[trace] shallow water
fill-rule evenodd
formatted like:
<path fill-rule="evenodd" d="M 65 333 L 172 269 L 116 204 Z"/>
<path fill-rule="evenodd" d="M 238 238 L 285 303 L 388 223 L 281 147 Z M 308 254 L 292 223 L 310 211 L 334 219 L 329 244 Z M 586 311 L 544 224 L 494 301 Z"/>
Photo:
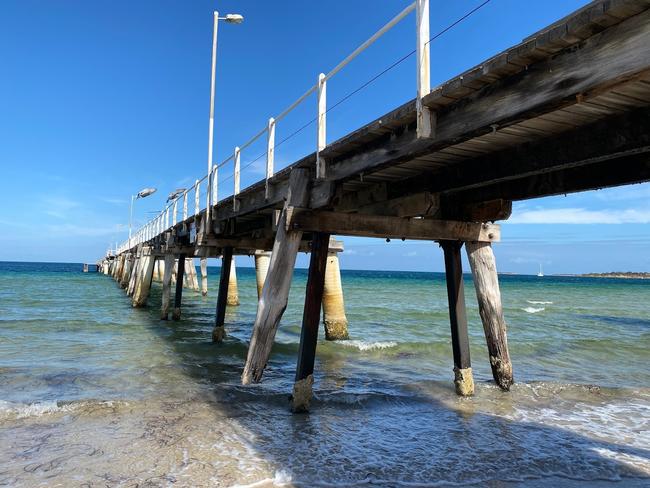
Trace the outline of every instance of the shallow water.
<path fill-rule="evenodd" d="M 229 307 L 226 319 L 228 337 L 221 346 L 210 343 L 218 269 L 211 269 L 209 297 L 185 290 L 182 321 L 159 321 L 160 286 L 155 284 L 146 309 L 133 309 L 125 295 L 108 276 L 80 273 L 81 265 L 0 263 L 0 486 L 432 486 L 605 485 L 617 481 L 629 486 L 646 486 L 650 481 L 650 282 L 632 280 L 505 276 L 500 278 L 517 385 L 507 394 L 493 386 L 471 281 L 465 282 L 476 396 L 462 400 L 454 394 L 445 284 L 441 274 L 346 271 L 342 272 L 351 341 L 318 342 L 314 403 L 310 415 L 290 415 L 287 400 L 295 371 L 306 273 L 297 269 L 289 304 L 262 384 L 243 388 L 239 382 L 255 312 L 256 294 L 254 271 L 238 267 L 240 307 Z"/>

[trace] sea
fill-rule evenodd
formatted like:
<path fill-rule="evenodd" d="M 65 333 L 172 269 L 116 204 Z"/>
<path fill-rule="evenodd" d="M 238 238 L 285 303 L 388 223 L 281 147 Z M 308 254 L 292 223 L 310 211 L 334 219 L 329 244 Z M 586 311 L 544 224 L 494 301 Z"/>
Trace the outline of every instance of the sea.
<path fill-rule="evenodd" d="M 272 487 L 367 487 L 463 487 L 650 486 L 650 280 L 502 275 L 500 281 L 516 385 L 508 392 L 500 391 L 493 382 L 471 277 L 464 277 L 476 394 L 462 399 L 454 394 L 452 354 L 444 274 L 418 272 L 342 271 L 350 340 L 329 342 L 319 337 L 315 369 L 314 400 L 309 414 L 291 414 L 288 401 L 295 373 L 307 271 L 296 269 L 289 302 L 262 383 L 243 387 L 240 380 L 256 310 L 255 275 L 250 258 L 238 258 L 239 306 L 228 307 L 226 318 L 227 339 L 221 344 L 211 343 L 219 268 L 209 268 L 209 296 L 185 289 L 181 321 L 160 321 L 161 285 L 154 283 L 147 307 L 134 309 L 126 295 L 110 277 L 97 273 L 82 273 L 82 264 L 0 263 L 0 487 Z"/>

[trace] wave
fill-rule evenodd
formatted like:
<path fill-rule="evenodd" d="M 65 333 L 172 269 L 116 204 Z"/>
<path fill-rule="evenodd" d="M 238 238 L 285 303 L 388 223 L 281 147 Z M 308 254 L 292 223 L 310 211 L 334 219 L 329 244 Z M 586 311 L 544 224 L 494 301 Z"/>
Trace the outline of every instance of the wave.
<path fill-rule="evenodd" d="M 536 308 L 534 307 L 524 307 L 526 308 L 522 308 L 521 310 L 532 314 L 541 312 L 545 310 L 545 308 L 543 307 Z"/>
<path fill-rule="evenodd" d="M 0 400 L 0 419 L 5 418 L 22 419 L 34 417 L 38 417 L 50 414 L 75 412 L 84 409 L 91 411 L 101 408 L 113 408 L 121 404 L 126 406 L 126 402 L 116 401 L 102 401 L 94 400 L 72 401 L 60 401 L 54 400 L 29 403 L 17 403 Z"/>
<path fill-rule="evenodd" d="M 528 303 L 536 305 L 546 305 L 553 304 L 553 302 L 551 301 L 546 301 L 530 300 L 526 300 Z"/>
<path fill-rule="evenodd" d="M 394 341 L 381 341 L 371 342 L 359 340 L 342 340 L 340 341 L 334 341 L 337 343 L 349 347 L 357 348 L 359 351 L 363 351 L 380 350 L 391 348 L 398 346 L 398 343 Z"/>

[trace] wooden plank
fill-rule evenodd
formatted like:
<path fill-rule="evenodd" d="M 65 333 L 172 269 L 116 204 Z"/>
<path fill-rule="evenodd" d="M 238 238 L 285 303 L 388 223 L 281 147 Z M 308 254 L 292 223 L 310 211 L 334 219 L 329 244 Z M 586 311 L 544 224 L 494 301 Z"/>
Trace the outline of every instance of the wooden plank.
<path fill-rule="evenodd" d="M 422 192 L 368 205 L 362 206 L 357 209 L 359 213 L 387 216 L 404 217 L 427 216 L 433 216 L 438 210 L 440 206 L 439 195 L 435 195 L 429 192 Z"/>
<path fill-rule="evenodd" d="M 611 159 L 593 164 L 525 177 L 502 182 L 453 194 L 454 205 L 498 199 L 519 200 L 584 191 L 650 181 L 650 147 L 640 149 L 640 153 L 609 155 Z"/>
<path fill-rule="evenodd" d="M 408 131 L 377 147 L 349 157 L 330 162 L 328 166 L 328 179 L 334 180 L 347 178 L 358 173 L 375 170 L 383 166 L 407 161 L 448 145 L 492 132 L 493 126 L 504 127 L 576 103 L 578 95 L 591 94 L 631 79 L 650 68 L 650 12 L 646 11 L 608 29 L 584 42 L 574 49 L 561 52 L 553 58 L 533 64 L 526 70 L 505 80 L 495 82 L 447 108 L 438 110 L 436 132 L 430 140 L 417 139 L 413 131 Z"/>
<path fill-rule="evenodd" d="M 476 201 L 470 190 L 499 183 L 572 167 L 587 166 L 611 158 L 617 158 L 629 151 L 639 150 L 650 144 L 650 107 L 644 107 L 624 114 L 610 117 L 562 134 L 532 142 L 520 144 L 515 147 L 470 160 L 447 168 L 431 176 L 422 176 L 393 183 L 390 187 L 392 197 L 419 191 L 442 192 L 448 194 L 462 191 L 472 201 Z M 499 195 L 493 192 L 488 199 L 512 199 L 510 194 Z M 536 190 L 526 187 L 538 196 L 540 190 L 548 191 L 548 187 L 540 187 Z M 616 180 L 616 174 L 611 174 L 612 179 Z"/>
<path fill-rule="evenodd" d="M 292 398 L 292 411 L 297 412 L 308 411 L 312 394 L 313 374 L 320 319 L 320 315 L 324 289 L 326 264 L 328 255 L 328 248 L 330 236 L 326 233 L 315 233 L 313 237 L 308 276 L 306 289 L 297 366 Z"/>
<path fill-rule="evenodd" d="M 370 215 L 296 209 L 291 216 L 291 220 L 288 225 L 291 230 L 322 232 L 333 234 L 385 238 L 397 238 L 423 240 L 471 240 L 485 242 L 498 242 L 500 238 L 500 226 L 493 224 L 485 224 L 469 222 L 447 221 L 428 219 L 411 219 Z"/>

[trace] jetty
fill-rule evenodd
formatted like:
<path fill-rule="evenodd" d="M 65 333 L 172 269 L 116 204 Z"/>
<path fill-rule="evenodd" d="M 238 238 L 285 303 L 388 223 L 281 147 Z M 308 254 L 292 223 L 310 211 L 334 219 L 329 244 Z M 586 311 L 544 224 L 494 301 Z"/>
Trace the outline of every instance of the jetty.
<path fill-rule="evenodd" d="M 650 0 L 596 0 L 441 85 L 430 88 L 429 0 L 416 0 L 331 71 L 314 77 L 315 84 L 284 111 L 272 118 L 260 131 L 169 203 L 166 208 L 98 264 L 104 273 L 112 275 L 128 292 L 134 306 L 145 306 L 154 274 L 162 279 L 161 319 L 181 318 L 183 285 L 207 293 L 207 257 L 222 258 L 212 339 L 218 344 L 226 335 L 225 308 L 235 302 L 233 255 L 255 256 L 259 301 L 241 381 L 245 384 L 261 381 L 287 301 L 297 252 L 311 252 L 292 406 L 293 411 L 307 411 L 312 394 L 314 365 L 321 312 L 323 308 L 328 340 L 348 337 L 338 257 L 344 246 L 331 236 L 360 236 L 384 239 L 417 239 L 439 244 L 444 253 L 456 392 L 462 396 L 474 393 L 463 288 L 461 252 L 464 246 L 471 269 L 494 380 L 505 391 L 514 383 L 493 244 L 501 239 L 498 221 L 509 218 L 513 201 L 641 182 L 650 180 Z M 327 141 L 327 85 L 336 82 L 335 75 L 387 30 L 413 16 L 416 36 L 414 99 L 336 141 Z M 308 100 L 314 101 L 315 151 L 285 168 L 274 172 L 275 135 L 287 113 Z M 262 136 L 266 138 L 266 177 L 247 188 L 240 189 L 241 153 Z M 219 173 L 228 165 L 234 169 L 232 194 L 220 199 Z M 193 258 L 200 258 L 201 286 L 197 278 Z M 171 306 L 172 281 L 175 285 L 174 302 Z"/>

